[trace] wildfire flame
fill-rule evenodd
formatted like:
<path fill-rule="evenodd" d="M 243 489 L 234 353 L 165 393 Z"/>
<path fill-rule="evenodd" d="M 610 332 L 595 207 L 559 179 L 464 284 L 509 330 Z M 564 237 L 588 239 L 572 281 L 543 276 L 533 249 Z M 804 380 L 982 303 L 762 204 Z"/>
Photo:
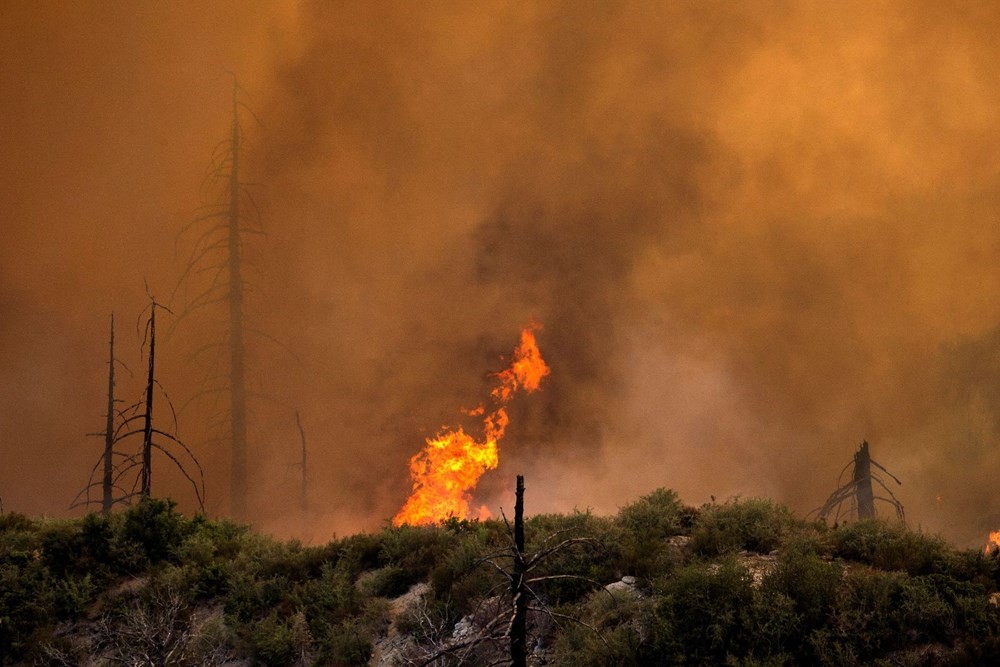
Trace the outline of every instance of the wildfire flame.
<path fill-rule="evenodd" d="M 984 553 L 987 554 L 1000 551 L 1000 531 L 991 531 L 989 535 L 988 541 L 984 548 Z"/>
<path fill-rule="evenodd" d="M 483 415 L 483 437 L 481 442 L 460 428 L 444 431 L 426 441 L 425 448 L 411 458 L 409 465 L 413 486 L 411 495 L 393 520 L 394 525 L 421 525 L 439 522 L 451 517 L 472 518 L 473 513 L 470 508 L 471 493 L 484 473 L 498 466 L 498 442 L 504 435 L 510 419 L 505 407 L 520 388 L 529 393 L 539 389 L 541 380 L 552 372 L 540 355 L 535 336 L 536 324 L 522 329 L 520 341 L 509 367 L 493 375 L 498 381 L 491 394 L 495 409 L 487 414 L 483 405 L 464 413 L 474 416 Z M 474 514 L 479 518 L 490 517 L 489 511 L 484 506 Z"/>

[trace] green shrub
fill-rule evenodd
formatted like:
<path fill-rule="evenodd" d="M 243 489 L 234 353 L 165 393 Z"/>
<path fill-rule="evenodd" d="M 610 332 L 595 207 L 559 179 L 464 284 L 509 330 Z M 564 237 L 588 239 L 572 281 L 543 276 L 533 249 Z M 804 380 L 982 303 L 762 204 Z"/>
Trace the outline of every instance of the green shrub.
<path fill-rule="evenodd" d="M 336 558 L 335 552 L 327 547 L 306 547 L 294 540 L 286 543 L 271 541 L 267 548 L 261 549 L 257 556 L 257 566 L 260 577 L 281 577 L 294 582 L 302 582 L 318 576 L 324 564 Z"/>
<path fill-rule="evenodd" d="M 39 562 L 33 562 L 25 568 L 9 564 L 0 564 L 0 664 L 6 660 L 17 661 L 32 644 L 31 637 L 41 628 L 54 623 L 57 616 L 57 605 L 56 596 L 49 573 Z"/>
<path fill-rule="evenodd" d="M 681 533 L 684 510 L 675 491 L 667 489 L 660 488 L 631 504 L 622 507 L 615 518 L 615 523 L 627 532 L 653 539 L 664 539 Z"/>
<path fill-rule="evenodd" d="M 339 623 L 360 610 L 360 597 L 356 587 L 354 577 L 346 563 L 340 561 L 336 566 L 328 564 L 323 567 L 320 576 L 316 579 L 305 583 L 300 592 L 301 603 L 312 628 L 314 636 L 319 637 L 326 631 L 322 628 Z"/>
<path fill-rule="evenodd" d="M 526 521 L 526 552 L 530 559 L 543 553 L 531 577 L 560 576 L 535 585 L 535 590 L 551 604 L 558 605 L 579 600 L 600 586 L 620 579 L 620 561 L 616 547 L 617 532 L 611 519 L 577 511 L 567 515 L 539 515 Z M 509 559 L 500 559 L 504 567 L 509 567 Z M 560 547 L 566 540 L 580 540 Z"/>
<path fill-rule="evenodd" d="M 380 535 L 382 543 L 378 558 L 381 565 L 390 565 L 399 569 L 397 590 L 406 591 L 411 585 L 425 580 L 430 572 L 461 540 L 455 528 L 462 529 L 460 524 L 452 523 L 453 529 L 443 529 L 437 526 L 426 526 L 416 527 L 407 525 L 385 529 Z"/>
<path fill-rule="evenodd" d="M 765 586 L 783 594 L 793 601 L 795 609 L 804 627 L 808 629 L 820 627 L 827 622 L 837 603 L 837 596 L 843 574 L 842 566 L 825 561 L 815 554 L 796 550 L 789 550 L 781 554 L 775 569 L 764 581 Z"/>
<path fill-rule="evenodd" d="M 989 601 L 1000 586 L 1000 559 L 973 551 L 955 552 L 939 539 L 878 522 L 859 522 L 834 528 L 795 521 L 788 510 L 765 500 L 735 501 L 694 511 L 682 507 L 672 491 L 660 489 L 623 508 L 615 518 L 597 517 L 588 512 L 530 517 L 526 522 L 527 556 L 546 553 L 530 576 L 556 578 L 532 586 L 543 605 L 578 622 L 555 623 L 540 615 L 530 629 L 535 639 L 552 647 L 553 665 L 739 665 L 994 664 L 1000 652 L 1000 608 Z M 169 501 L 147 501 L 119 515 L 39 522 L 3 517 L 0 523 L 0 664 L 44 663 L 43 645 L 69 647 L 55 638 L 56 624 L 99 608 L 118 625 L 155 622 L 169 633 L 189 628 L 195 610 L 223 601 L 225 612 L 207 649 L 265 664 L 366 664 L 376 641 L 390 630 L 392 599 L 419 581 L 429 581 L 432 591 L 419 611 L 428 614 L 441 639 L 450 635 L 455 622 L 501 591 L 501 605 L 509 585 L 502 574 L 482 560 L 493 553 L 497 565 L 510 569 L 508 526 L 499 521 L 449 521 L 439 526 L 388 528 L 379 533 L 357 535 L 316 547 L 277 541 L 233 524 L 179 516 Z M 609 592 L 601 587 L 625 574 L 639 575 L 641 586 Z M 395 617 L 396 631 L 428 628 L 417 615 Z M 117 574 L 140 573 L 139 586 L 115 587 Z M 671 537 L 690 532 L 689 548 L 669 546 Z M 778 548 L 777 559 L 737 554 L 741 550 L 766 554 Z M 564 539 L 579 542 L 555 549 Z"/>
<path fill-rule="evenodd" d="M 619 533 L 613 544 L 619 552 L 621 573 L 641 577 L 648 577 L 675 567 L 679 553 L 668 546 L 667 539 L 683 532 L 686 514 L 674 491 L 661 488 L 620 510 L 614 521 Z"/>
<path fill-rule="evenodd" d="M 345 538 L 335 545 L 338 565 L 342 564 L 355 576 L 361 572 L 379 567 L 387 563 L 381 557 L 383 550 L 383 544 L 380 536 L 362 533 Z"/>
<path fill-rule="evenodd" d="M 283 577 L 274 577 L 267 579 L 258 579 L 245 573 L 236 574 L 228 581 L 229 591 L 225 604 L 225 615 L 235 623 L 247 623 L 263 618 L 276 609 L 290 613 L 298 602 L 298 589 Z"/>
<path fill-rule="evenodd" d="M 250 536 L 249 527 L 245 525 L 226 520 L 216 521 L 199 514 L 190 521 L 191 538 L 201 538 L 211 544 L 214 557 L 225 559 L 232 559 L 238 556 L 245 546 Z"/>
<path fill-rule="evenodd" d="M 562 608 L 558 611 L 581 622 L 566 624 L 563 632 L 557 634 L 554 647 L 556 664 L 583 667 L 602 667 L 606 665 L 641 665 L 656 664 L 656 648 L 650 640 L 656 623 L 654 611 L 656 599 L 641 599 L 629 594 L 612 595 L 603 590 L 592 593 L 582 604 Z"/>
<path fill-rule="evenodd" d="M 948 548 L 941 538 L 911 531 L 902 526 L 873 519 L 869 519 L 839 526 L 833 531 L 834 555 L 848 560 L 859 561 L 886 570 L 898 570 L 917 575 L 946 571 L 949 567 Z"/>
<path fill-rule="evenodd" d="M 35 529 L 30 531 L 12 530 L 0 534 L 0 564 L 7 564 L 23 566 L 36 561 L 41 555 L 41 538 Z"/>
<path fill-rule="evenodd" d="M 259 663 L 271 667 L 281 667 L 294 664 L 308 648 L 311 638 L 302 615 L 298 614 L 283 618 L 273 611 L 265 618 L 249 626 L 243 636 L 249 656 Z"/>
<path fill-rule="evenodd" d="M 708 566 L 696 564 L 679 570 L 676 575 L 657 582 L 656 589 L 661 596 L 656 607 L 656 621 L 651 629 L 652 649 L 656 665 L 688 661 L 697 664 L 727 664 L 732 661 L 741 664 L 764 661 L 769 664 L 783 664 L 790 660 L 787 648 L 798 629 L 798 622 L 794 612 L 794 602 L 787 596 L 775 590 L 757 590 L 748 571 L 734 559 L 728 559 L 719 564 Z"/>
<path fill-rule="evenodd" d="M 191 525 L 184 517 L 174 511 L 176 503 L 168 499 L 145 498 L 137 505 L 130 508 L 126 513 L 122 532 L 124 539 L 133 542 L 141 547 L 142 551 L 151 564 L 155 564 L 175 557 L 177 549 L 191 530 Z"/>
<path fill-rule="evenodd" d="M 75 619 L 79 617 L 94 599 L 96 594 L 96 587 L 91 576 L 87 574 L 82 577 L 68 577 L 56 580 L 54 588 L 56 607 L 60 617 Z"/>
<path fill-rule="evenodd" d="M 18 531 L 29 531 L 34 530 L 35 524 L 31 519 L 24 515 L 16 512 L 12 513 L 0 514 L 0 533 Z"/>
<path fill-rule="evenodd" d="M 831 625 L 832 640 L 850 648 L 849 655 L 861 661 L 871 661 L 899 645 L 895 636 L 900 627 L 896 610 L 901 602 L 907 576 L 899 573 L 883 573 L 866 569 L 850 570 L 844 580 L 836 614 Z M 910 640 L 917 636 L 911 628 L 907 628 Z"/>
<path fill-rule="evenodd" d="M 42 548 L 41 552 L 44 565 L 55 575 L 61 577 L 65 576 L 69 573 L 76 573 L 81 566 L 86 567 L 86 563 L 82 562 L 84 558 L 84 544 L 79 523 L 59 522 L 46 525 L 41 535 Z"/>
<path fill-rule="evenodd" d="M 369 597 L 377 597 L 394 598 L 406 593 L 411 584 L 411 577 L 400 567 L 392 565 L 365 573 L 356 583 L 362 596 Z"/>
<path fill-rule="evenodd" d="M 765 554 L 779 547 L 784 537 L 800 527 L 789 509 L 766 499 L 733 500 L 722 505 L 710 505 L 703 507 L 693 528 L 691 546 L 695 552 L 704 556 L 714 556 L 742 550 Z"/>
<path fill-rule="evenodd" d="M 442 557 L 429 574 L 429 581 L 437 599 L 450 601 L 459 609 L 466 613 L 471 611 L 472 603 L 476 598 L 484 595 L 499 582 L 500 574 L 490 566 L 480 560 L 488 553 L 487 546 L 475 539 L 464 539 Z"/>
<path fill-rule="evenodd" d="M 128 547 L 122 549 L 111 520 L 98 514 L 88 514 L 80 521 L 59 521 L 43 524 L 40 534 L 43 561 L 52 573 L 60 577 L 89 575 L 96 580 L 102 581 L 132 564 Z"/>
<path fill-rule="evenodd" d="M 318 640 L 320 651 L 316 664 L 347 665 L 367 665 L 372 656 L 373 646 L 373 639 L 368 629 L 355 619 L 346 619 L 341 622 L 333 625 L 327 626 L 324 633 Z"/>

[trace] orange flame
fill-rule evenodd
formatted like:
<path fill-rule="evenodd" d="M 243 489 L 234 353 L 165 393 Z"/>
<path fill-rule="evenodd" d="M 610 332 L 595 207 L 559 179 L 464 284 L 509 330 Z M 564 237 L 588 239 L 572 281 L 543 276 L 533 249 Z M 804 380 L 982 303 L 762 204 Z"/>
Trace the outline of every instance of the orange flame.
<path fill-rule="evenodd" d="M 489 415 L 482 406 L 464 412 L 470 415 L 483 415 L 483 441 L 478 441 L 460 428 L 445 431 L 432 438 L 427 438 L 425 448 L 411 458 L 409 465 L 413 486 L 411 495 L 393 520 L 394 525 L 420 525 L 440 522 L 450 517 L 486 519 L 491 515 L 485 505 L 474 512 L 470 510 L 471 493 L 484 473 L 498 466 L 498 442 L 504 435 L 509 419 L 505 406 L 520 388 L 530 393 L 538 389 L 542 379 L 552 372 L 540 355 L 534 333 L 537 326 L 533 325 L 522 330 L 520 343 L 509 368 L 494 374 L 500 383 L 490 392 L 496 407 Z"/>
<path fill-rule="evenodd" d="M 988 541 L 984 548 L 984 553 L 988 554 L 996 552 L 1000 552 L 1000 531 L 991 531 L 989 535 Z"/>

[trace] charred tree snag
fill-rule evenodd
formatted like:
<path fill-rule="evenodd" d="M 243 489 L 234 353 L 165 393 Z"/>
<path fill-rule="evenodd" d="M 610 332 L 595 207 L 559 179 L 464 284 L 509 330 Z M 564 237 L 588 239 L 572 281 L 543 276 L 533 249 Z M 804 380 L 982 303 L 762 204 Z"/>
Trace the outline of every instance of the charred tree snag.
<path fill-rule="evenodd" d="M 875 500 L 882 501 L 892 506 L 899 521 L 905 524 L 905 515 L 903 506 L 892 492 L 879 473 L 873 472 L 873 466 L 887 475 L 900 486 L 902 482 L 870 456 L 869 445 L 865 440 L 854 455 L 853 460 L 842 470 L 837 482 L 838 487 L 829 497 L 824 505 L 810 513 L 816 515 L 818 519 L 825 521 L 832 516 L 835 523 L 852 516 L 857 519 L 868 519 L 877 517 Z M 841 485 L 842 476 L 853 463 L 853 467 L 850 481 Z M 887 497 L 875 494 L 873 482 L 887 493 Z"/>
<path fill-rule="evenodd" d="M 115 504 L 128 502 L 133 495 L 123 489 L 119 484 L 122 466 L 128 464 L 128 457 L 116 449 L 118 440 L 115 423 L 119 419 L 125 419 L 124 413 L 117 408 L 119 401 L 116 397 L 116 366 L 122 362 L 115 356 L 115 318 L 113 312 L 110 316 L 107 399 L 107 408 L 104 432 L 87 434 L 93 436 L 101 436 L 104 440 L 104 447 L 101 457 L 93 467 L 89 476 L 87 486 L 78 493 L 69 508 L 80 506 L 88 507 L 98 501 L 90 499 L 91 490 L 98 486 L 102 487 L 100 504 L 102 515 L 109 516 Z M 103 464 L 103 473 L 100 482 L 94 482 L 94 476 Z"/>
<path fill-rule="evenodd" d="M 102 484 L 102 513 L 105 517 L 110 514 L 114 502 L 113 495 L 113 480 L 114 464 L 113 460 L 114 444 L 115 379 L 114 332 L 114 313 L 111 314 L 109 344 L 107 408 L 103 465 L 104 466 Z"/>
<path fill-rule="evenodd" d="M 307 521 L 308 517 L 308 478 L 306 437 L 304 431 L 301 421 L 299 412 L 295 412 L 296 424 L 300 435 L 301 447 L 301 458 L 300 462 L 301 474 L 300 501 L 300 505 L 303 521 Z"/>
<path fill-rule="evenodd" d="M 145 405 L 143 435 L 141 477 L 141 488 L 140 495 L 144 498 L 149 498 L 151 490 L 152 434 L 152 422 L 155 369 L 155 321 L 156 303 L 154 299 L 150 305 L 150 315 L 147 325 L 147 333 L 149 341 L 149 347 L 147 373 L 147 381 L 145 395 Z"/>
<path fill-rule="evenodd" d="M 216 147 L 205 183 L 215 188 L 213 202 L 203 208 L 178 235 L 178 244 L 183 237 L 191 240 L 190 253 L 174 294 L 183 288 L 183 307 L 174 323 L 175 327 L 197 311 L 209 308 L 226 312 L 219 327 L 191 356 L 192 363 L 203 356 L 214 357 L 213 362 L 199 364 L 206 369 L 200 388 L 180 408 L 208 398 L 210 413 L 204 421 L 208 430 L 206 442 L 229 446 L 230 454 L 230 515 L 236 520 L 246 520 L 248 512 L 249 474 L 248 441 L 249 399 L 255 395 L 248 386 L 248 338 L 255 334 L 275 343 L 273 338 L 248 326 L 247 296 L 255 287 L 246 279 L 254 267 L 247 257 L 247 235 L 263 235 L 261 212 L 250 191 L 250 185 L 242 180 L 242 163 L 246 141 L 240 117 L 241 109 L 252 114 L 240 98 L 245 94 L 234 77 L 231 108 L 232 118 L 228 137 Z"/>
<path fill-rule="evenodd" d="M 573 622 L 591 630 L 603 642 L 607 642 L 597 629 L 571 616 L 555 612 L 548 608 L 536 589 L 549 581 L 571 579 L 587 582 L 599 590 L 603 588 L 600 583 L 586 577 L 570 574 L 537 574 L 536 570 L 548 557 L 578 545 L 596 546 L 598 542 L 594 538 L 585 536 L 563 538 L 567 531 L 559 531 L 547 536 L 532 553 L 526 549 L 524 518 L 524 477 L 518 474 L 516 481 L 514 523 L 512 528 L 501 509 L 501 515 L 508 531 L 510 542 L 505 549 L 484 556 L 476 563 L 490 566 L 504 577 L 503 587 L 510 591 L 510 600 L 498 601 L 496 613 L 473 634 L 463 639 L 438 641 L 423 649 L 420 655 L 407 663 L 423 667 L 436 663 L 446 657 L 453 660 L 447 664 L 509 664 L 513 667 L 526 667 L 528 651 L 528 613 L 547 616 L 555 625 L 565 622 Z"/>
<path fill-rule="evenodd" d="M 513 612 L 510 629 L 510 650 L 512 667 L 526 667 L 526 661 L 528 592 L 526 588 L 526 577 L 527 571 L 524 553 L 525 549 L 524 522 L 524 477 L 519 474 L 516 478 L 516 485 L 514 525 L 513 562 L 511 582 L 511 592 L 513 600 Z"/>
<path fill-rule="evenodd" d="M 868 443 L 864 441 L 854 456 L 854 468 L 852 480 L 856 487 L 857 512 L 859 519 L 874 518 L 876 514 L 874 503 L 874 495 L 872 487 L 871 462 Z"/>
<path fill-rule="evenodd" d="M 234 79 L 232 108 L 231 165 L 230 172 L 228 238 L 229 309 L 230 384 L 232 445 L 231 496 L 232 515 L 240 520 L 246 516 L 247 474 L 247 446 L 245 356 L 243 309 L 243 279 L 241 273 L 240 230 L 240 194 L 239 165 L 241 133 L 238 111 L 238 85 Z"/>
<path fill-rule="evenodd" d="M 156 325 L 156 308 L 170 311 L 150 297 L 149 315 L 144 328 L 142 347 L 149 343 L 145 389 L 141 399 L 124 410 L 116 409 L 114 366 L 118 361 L 114 355 L 114 325 L 112 317 L 112 332 L 109 339 L 110 357 L 108 392 L 108 413 L 105 432 L 98 434 L 105 438 L 105 447 L 101 457 L 93 467 L 87 485 L 77 495 L 69 507 L 88 506 L 98 501 L 90 499 L 91 489 L 98 485 L 102 487 L 101 509 L 107 515 L 115 503 L 129 503 L 134 497 L 149 498 L 152 491 L 151 485 L 153 450 L 158 451 L 172 461 L 176 468 L 192 485 L 199 509 L 203 511 L 205 486 L 203 470 L 190 448 L 176 436 L 177 418 L 171 400 L 155 377 Z M 158 388 L 170 409 L 173 419 L 172 429 L 166 430 L 155 426 L 153 417 L 154 393 Z M 142 436 L 139 452 L 128 454 L 118 449 L 121 444 L 138 436 Z M 103 463 L 102 482 L 93 482 L 94 476 Z M 130 491 L 124 487 L 131 474 L 136 475 Z M 197 472 L 199 480 L 194 479 L 188 467 Z"/>

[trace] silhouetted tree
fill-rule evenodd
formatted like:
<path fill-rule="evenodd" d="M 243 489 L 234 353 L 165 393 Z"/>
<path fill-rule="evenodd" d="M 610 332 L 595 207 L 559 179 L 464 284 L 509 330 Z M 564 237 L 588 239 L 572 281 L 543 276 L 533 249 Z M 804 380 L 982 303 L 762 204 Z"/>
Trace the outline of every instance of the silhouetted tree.
<path fill-rule="evenodd" d="M 303 521 L 307 520 L 309 508 L 308 503 L 308 464 L 306 437 L 301 421 L 300 415 L 297 410 L 295 414 L 296 420 L 296 424 L 300 435 L 301 447 L 301 456 L 299 465 L 301 474 L 300 499 L 300 505 Z"/>
<path fill-rule="evenodd" d="M 599 582 L 578 575 L 562 574 L 532 576 L 533 572 L 548 558 L 576 545 L 595 544 L 595 539 L 585 536 L 560 539 L 566 531 L 560 531 L 546 537 L 537 551 L 528 554 L 525 547 L 524 512 L 524 478 L 520 474 L 516 478 L 514 526 L 510 525 L 505 515 L 501 512 L 510 537 L 509 547 L 503 551 L 487 555 L 478 562 L 489 565 L 502 574 L 506 581 L 510 597 L 506 603 L 502 603 L 481 627 L 467 638 L 440 641 L 418 657 L 409 660 L 408 664 L 424 667 L 437 662 L 446 656 L 458 660 L 458 664 L 480 664 L 485 657 L 473 654 L 477 647 L 506 641 L 509 649 L 509 664 L 513 667 L 525 667 L 527 663 L 528 627 L 528 613 L 533 612 L 549 618 L 556 623 L 563 620 L 579 624 L 591 630 L 604 642 L 603 637 L 596 629 L 574 617 L 552 611 L 534 589 L 538 585 L 550 581 L 564 579 L 583 580 L 598 589 L 603 588 Z M 506 664 L 508 659 L 498 659 L 494 652 L 488 659 L 492 665 Z M 444 636 L 443 632 L 431 631 L 428 636 Z"/>
<path fill-rule="evenodd" d="M 218 194 L 218 201 L 205 207 L 180 233 L 179 238 L 191 233 L 196 234 L 186 265 L 178 282 L 178 289 L 189 284 L 195 275 L 210 274 L 208 284 L 199 288 L 189 297 L 175 322 L 175 326 L 194 312 L 207 307 L 226 307 L 225 331 L 220 340 L 207 341 L 193 353 L 192 360 L 211 352 L 222 352 L 228 368 L 220 373 L 215 364 L 209 365 L 201 386 L 185 405 L 204 397 L 227 397 L 227 407 L 211 415 L 208 420 L 209 426 L 217 426 L 221 417 L 225 434 L 207 440 L 213 442 L 229 441 L 231 457 L 230 484 L 231 515 L 238 519 L 246 519 L 248 486 L 247 401 L 247 334 L 259 332 L 246 327 L 245 296 L 251 286 L 246 277 L 245 236 L 262 233 L 260 211 L 249 190 L 249 184 L 241 180 L 241 160 L 245 140 L 240 118 L 240 109 L 249 110 L 241 101 L 242 91 L 234 77 L 230 137 L 215 148 L 207 181 L 224 184 L 224 191 Z"/>
<path fill-rule="evenodd" d="M 189 447 L 177 437 L 177 416 L 170 399 L 155 376 L 156 326 L 156 313 L 157 307 L 171 312 L 150 296 L 149 314 L 143 329 L 142 350 L 148 342 L 146 383 L 142 398 L 124 411 L 116 411 L 114 370 L 116 359 L 114 355 L 114 323 L 112 319 L 109 349 L 108 415 L 104 434 L 105 446 L 102 456 L 93 467 L 87 484 L 74 499 L 69 507 L 88 506 L 97 501 L 90 498 L 91 489 L 100 484 L 102 488 L 101 511 L 107 515 L 115 503 L 128 503 L 136 496 L 147 498 L 151 496 L 153 450 L 157 450 L 171 460 L 182 475 L 191 483 L 200 509 L 204 509 L 205 482 L 202 467 Z M 157 389 L 162 393 L 172 413 L 172 429 L 166 430 L 154 426 L 154 395 Z M 116 449 L 119 444 L 139 435 L 143 436 L 140 451 L 129 455 Z M 173 448 L 180 449 L 199 477 L 197 482 L 180 458 L 172 452 Z M 139 469 L 131 490 L 126 490 L 121 484 L 135 468 Z M 94 482 L 93 477 L 103 462 L 104 474 L 101 482 Z"/>
<path fill-rule="evenodd" d="M 88 434 L 104 437 L 104 452 L 92 469 L 87 485 L 76 497 L 69 507 L 88 506 L 94 502 L 90 497 L 91 490 L 99 484 L 102 490 L 101 499 L 101 510 L 103 515 L 108 516 L 116 503 L 127 503 L 132 495 L 117 484 L 116 471 L 118 467 L 115 460 L 116 456 L 128 458 L 114 448 L 117 441 L 115 431 L 116 416 L 125 419 L 117 407 L 115 370 L 119 361 L 115 355 L 115 320 L 113 312 L 110 319 L 107 398 L 107 407 L 105 428 L 103 432 Z M 103 462 L 103 473 L 101 482 L 96 482 L 92 479 Z M 116 492 L 121 495 L 115 496 Z"/>
<path fill-rule="evenodd" d="M 112 311 L 110 324 L 109 347 L 107 406 L 106 423 L 104 435 L 105 439 L 105 444 L 103 460 L 102 499 L 102 514 L 106 516 L 110 514 L 114 500 L 113 496 L 114 440 L 113 433 L 114 429 L 115 393 L 115 370 L 114 337 L 115 333 L 114 322 L 114 315 Z"/>
<path fill-rule="evenodd" d="M 837 480 L 838 487 L 829 497 L 823 506 L 814 511 L 819 519 L 824 521 L 832 515 L 835 522 L 852 515 L 858 519 L 874 518 L 877 514 L 874 500 L 880 500 L 893 506 L 897 517 L 901 523 L 905 523 L 904 508 L 879 474 L 871 472 L 874 465 L 901 486 L 901 481 L 889 472 L 880 464 L 871 458 L 868 441 L 863 441 L 851 462 L 846 465 Z M 853 465 L 850 481 L 841 486 L 841 479 L 845 471 Z M 888 497 L 876 495 L 873 486 L 873 480 L 887 493 Z"/>

